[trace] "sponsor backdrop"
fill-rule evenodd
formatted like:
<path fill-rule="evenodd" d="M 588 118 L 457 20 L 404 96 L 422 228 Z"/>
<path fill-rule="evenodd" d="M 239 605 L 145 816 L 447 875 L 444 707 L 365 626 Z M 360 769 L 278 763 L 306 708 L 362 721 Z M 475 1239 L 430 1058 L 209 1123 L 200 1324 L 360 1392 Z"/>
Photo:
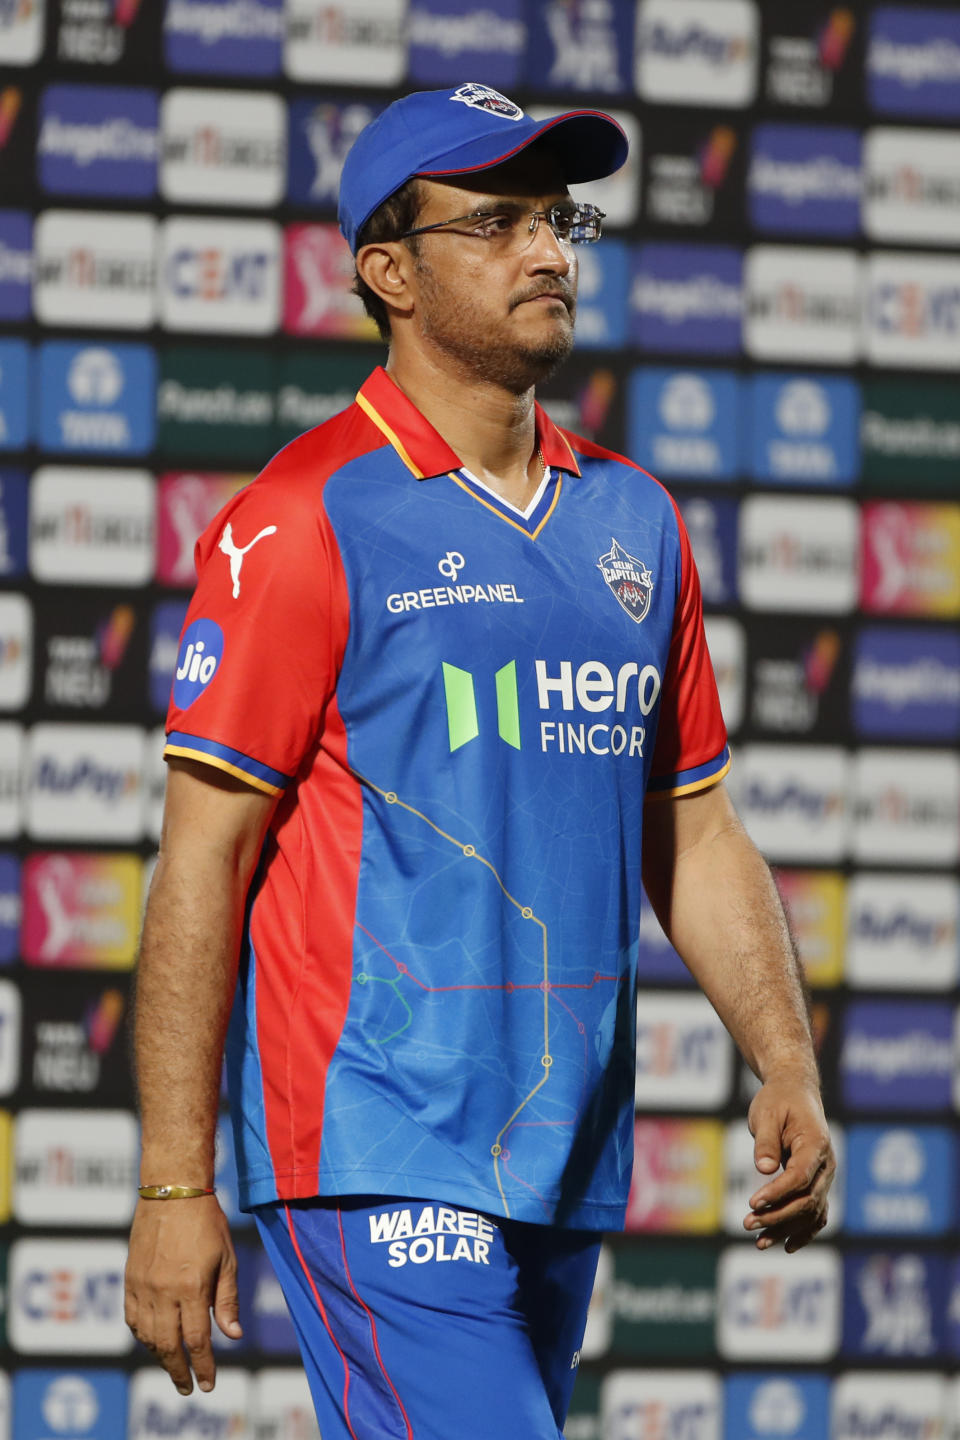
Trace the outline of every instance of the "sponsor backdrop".
<path fill-rule="evenodd" d="M 636 1156 L 627 1232 L 605 1246 L 568 1433 L 569 1440 L 801 1440 L 950 1435 L 960 1423 L 960 1247 L 957 1128 L 960 800 L 960 5 L 725 0 L 0 0 L 0 1100 L 1 1440 L 152 1440 L 164 1435 L 304 1438 L 315 1430 L 283 1300 L 235 1200 L 229 1132 L 221 1126 L 219 1181 L 241 1247 L 245 1340 L 220 1346 L 224 1372 L 213 1396 L 182 1400 L 136 1349 L 122 1322 L 123 1233 L 132 1208 L 138 1146 L 124 1041 L 138 924 L 163 804 L 162 728 L 200 529 L 284 441 L 342 408 L 383 352 L 349 291 L 351 265 L 333 218 L 340 163 L 354 136 L 399 90 L 485 80 L 541 114 L 573 104 L 611 108 L 634 141 L 627 168 L 589 191 L 608 213 L 608 238 L 583 256 L 578 351 L 543 397 L 558 421 L 632 455 L 676 491 L 702 572 L 709 639 L 736 756 L 730 783 L 749 829 L 775 866 L 811 985 L 828 1102 L 845 1158 L 828 1235 L 800 1257 L 755 1253 L 740 1226 L 755 1179 L 743 1114 L 755 1085 L 651 918 L 641 933 Z"/>

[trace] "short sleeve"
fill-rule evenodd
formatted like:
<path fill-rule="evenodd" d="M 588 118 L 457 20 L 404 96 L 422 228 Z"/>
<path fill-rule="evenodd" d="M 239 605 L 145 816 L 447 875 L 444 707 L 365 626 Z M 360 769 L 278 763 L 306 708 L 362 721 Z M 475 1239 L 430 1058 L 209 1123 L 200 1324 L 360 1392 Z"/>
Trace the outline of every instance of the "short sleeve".
<path fill-rule="evenodd" d="M 229 502 L 199 539 L 196 550 L 198 580 L 181 636 L 168 716 L 165 757 L 178 756 L 202 761 L 238 776 L 267 793 L 279 793 L 295 775 L 319 736 L 346 640 L 347 606 L 345 583 L 334 536 L 322 505 L 320 486 L 272 479 L 269 470 Z"/>
<path fill-rule="evenodd" d="M 661 693 L 661 706 L 647 798 L 687 794 L 716 784 L 730 769 L 730 756 L 714 673 L 707 647 L 703 623 L 701 588 L 689 540 L 680 512 L 673 505 L 679 537 L 681 574 L 669 655 Z"/>

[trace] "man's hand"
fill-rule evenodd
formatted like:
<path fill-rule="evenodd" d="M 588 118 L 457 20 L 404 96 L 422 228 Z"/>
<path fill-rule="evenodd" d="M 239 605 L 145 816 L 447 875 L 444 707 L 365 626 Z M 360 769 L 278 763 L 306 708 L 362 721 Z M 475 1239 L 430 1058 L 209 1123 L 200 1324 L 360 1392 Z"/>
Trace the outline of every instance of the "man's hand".
<path fill-rule="evenodd" d="M 232 1340 L 242 1336 L 238 1315 L 237 1265 L 227 1221 L 214 1195 L 190 1199 L 161 1201 L 139 1201 L 132 1226 L 125 1280 L 125 1319 L 134 1336 L 156 1355 L 180 1393 L 188 1396 L 193 1388 L 191 1366 L 202 1392 L 214 1388 L 216 1367 L 211 1344 L 210 1309 L 222 1333 Z"/>
<path fill-rule="evenodd" d="M 795 1076 L 771 1078 L 757 1093 L 748 1111 L 748 1124 L 755 1141 L 754 1155 L 757 1171 L 772 1176 L 783 1164 L 783 1172 L 756 1191 L 750 1200 L 751 1212 L 743 1221 L 745 1230 L 761 1230 L 755 1245 L 762 1250 L 782 1241 L 788 1254 L 806 1246 L 827 1222 L 827 1195 L 834 1176 L 836 1164 L 818 1091 L 808 1082 Z"/>

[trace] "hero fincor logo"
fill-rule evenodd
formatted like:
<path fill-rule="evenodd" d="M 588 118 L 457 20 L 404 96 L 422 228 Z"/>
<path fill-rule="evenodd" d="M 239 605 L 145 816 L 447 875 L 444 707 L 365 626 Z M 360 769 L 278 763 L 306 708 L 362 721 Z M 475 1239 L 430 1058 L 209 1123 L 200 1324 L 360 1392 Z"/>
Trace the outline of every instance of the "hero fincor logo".
<path fill-rule="evenodd" d="M 649 716 L 659 698 L 662 682 L 658 670 L 651 664 L 640 667 L 635 661 L 622 664 L 615 672 L 603 662 L 589 659 L 575 668 L 570 660 L 559 661 L 554 674 L 546 660 L 536 658 L 534 665 L 539 710 L 550 712 L 556 699 L 559 710 L 597 713 L 612 710 L 619 717 L 631 712 L 644 719 Z M 555 719 L 539 721 L 540 749 L 568 755 L 583 754 L 644 757 L 645 725 L 637 724 L 586 723 Z M 442 672 L 451 754 L 479 736 L 480 731 L 474 675 L 470 672 L 443 661 Z M 511 660 L 494 673 L 499 738 L 514 749 L 521 749 L 520 705 L 516 661 Z"/>

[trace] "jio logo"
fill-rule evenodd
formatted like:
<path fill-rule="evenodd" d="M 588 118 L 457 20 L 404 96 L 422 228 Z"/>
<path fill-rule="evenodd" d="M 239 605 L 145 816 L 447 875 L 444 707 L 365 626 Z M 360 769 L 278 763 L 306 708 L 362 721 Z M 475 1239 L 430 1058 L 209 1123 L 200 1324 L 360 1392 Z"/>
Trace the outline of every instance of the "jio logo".
<path fill-rule="evenodd" d="M 173 685 L 173 699 L 178 708 L 186 709 L 200 696 L 214 677 L 223 655 L 224 639 L 221 627 L 214 621 L 201 617 L 189 625 L 182 638 Z"/>

